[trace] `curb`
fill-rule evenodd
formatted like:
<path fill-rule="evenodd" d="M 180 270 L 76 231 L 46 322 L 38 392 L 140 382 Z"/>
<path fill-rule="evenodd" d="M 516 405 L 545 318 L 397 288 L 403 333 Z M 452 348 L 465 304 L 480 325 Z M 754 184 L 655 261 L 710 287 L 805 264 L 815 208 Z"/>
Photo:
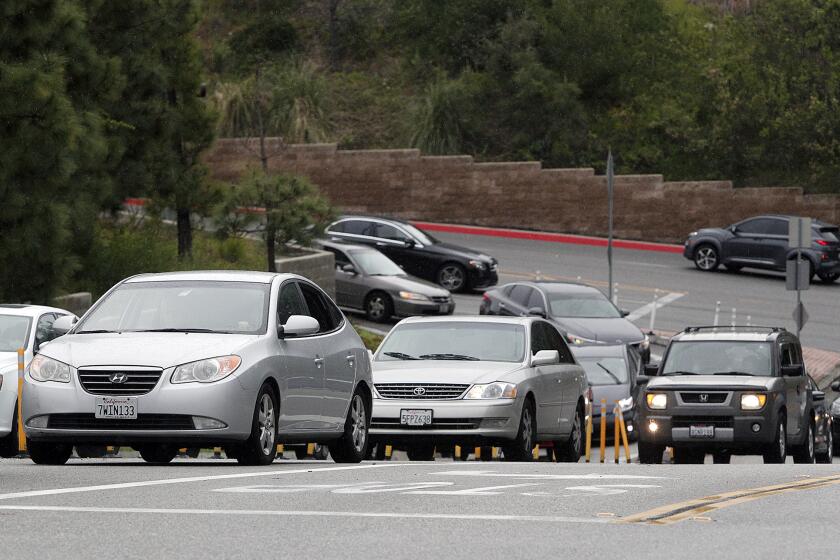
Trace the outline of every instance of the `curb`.
<path fill-rule="evenodd" d="M 571 244 L 605 247 L 608 247 L 608 239 L 599 237 L 509 229 L 436 223 L 411 220 L 412 224 L 422 229 L 433 231 L 515 239 L 521 239 Z M 682 254 L 683 250 L 683 245 L 614 239 L 612 246 L 616 248 L 669 253 Z"/>

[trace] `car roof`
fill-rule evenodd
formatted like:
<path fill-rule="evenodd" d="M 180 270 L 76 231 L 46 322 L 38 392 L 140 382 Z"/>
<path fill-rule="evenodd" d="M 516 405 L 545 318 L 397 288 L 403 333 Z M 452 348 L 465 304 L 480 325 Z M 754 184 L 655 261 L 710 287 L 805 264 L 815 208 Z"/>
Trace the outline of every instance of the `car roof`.
<path fill-rule="evenodd" d="M 296 275 L 290 274 L 249 271 L 219 270 L 210 270 L 206 271 L 187 271 L 156 273 L 146 273 L 133 276 L 124 281 L 127 283 L 182 281 L 210 281 L 263 283 L 268 284 L 272 282 L 274 278 L 302 278 Z"/>
<path fill-rule="evenodd" d="M 731 327 L 721 326 L 723 327 L 690 327 L 674 336 L 671 341 L 725 341 L 766 342 L 773 341 L 781 335 L 790 334 L 785 329 L 776 327 Z"/>
<path fill-rule="evenodd" d="M 599 345 L 577 346 L 570 345 L 572 352 L 575 357 L 624 357 L 626 350 L 626 346 L 622 345 Z"/>
<path fill-rule="evenodd" d="M 739 221 L 738 223 L 744 222 L 749 220 L 761 218 L 770 218 L 783 219 L 788 220 L 796 218 L 800 218 L 802 216 L 779 214 L 761 214 L 763 215 L 752 216 Z M 837 227 L 832 224 L 823 221 L 818 219 L 812 218 L 812 227 Z"/>
<path fill-rule="evenodd" d="M 355 214 L 350 214 L 348 215 L 342 215 L 337 218 L 333 223 L 349 219 L 372 220 L 376 220 L 395 223 L 403 225 L 412 225 L 409 221 L 404 220 L 382 216 L 371 215 Z"/>
<path fill-rule="evenodd" d="M 542 280 L 536 281 L 518 281 L 509 283 L 499 287 L 501 289 L 512 284 L 519 284 L 526 285 L 549 292 L 576 293 L 598 293 L 604 295 L 599 289 L 589 285 L 575 282 Z"/>
<path fill-rule="evenodd" d="M 324 247 L 329 247 L 343 251 L 353 251 L 360 250 L 378 252 L 378 250 L 372 247 L 360 244 L 354 244 L 349 242 L 345 242 L 337 240 L 326 240 L 320 239 L 315 241 L 315 244 Z"/>
<path fill-rule="evenodd" d="M 510 324 L 527 325 L 539 321 L 545 321 L 544 319 L 536 317 L 493 316 L 483 315 L 452 315 L 448 316 L 431 316 L 427 317 L 421 316 L 409 317 L 402 320 L 397 324 L 438 323 L 466 322 L 483 323 Z"/>
<path fill-rule="evenodd" d="M 0 304 L 0 315 L 10 315 L 32 317 L 36 317 L 45 313 L 54 312 L 64 314 L 71 314 L 71 312 L 67 310 L 50 306 L 23 304 Z"/>

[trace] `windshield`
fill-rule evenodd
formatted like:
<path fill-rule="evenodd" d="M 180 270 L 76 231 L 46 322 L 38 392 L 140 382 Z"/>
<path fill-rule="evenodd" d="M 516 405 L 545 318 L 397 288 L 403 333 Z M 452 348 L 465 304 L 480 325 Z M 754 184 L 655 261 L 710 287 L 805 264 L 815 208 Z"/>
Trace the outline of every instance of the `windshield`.
<path fill-rule="evenodd" d="M 9 315 L 0 315 L 0 352 L 14 352 L 21 348 L 25 348 L 28 342 L 28 335 L 30 331 L 31 323 L 31 318 L 23 316 Z"/>
<path fill-rule="evenodd" d="M 438 241 L 433 237 L 429 234 L 419 229 L 412 225 L 408 224 L 400 224 L 403 229 L 409 233 L 413 237 L 418 241 L 425 246 L 436 244 Z"/>
<path fill-rule="evenodd" d="M 547 292 L 551 314 L 557 317 L 574 318 L 621 318 L 620 311 L 601 293 L 584 294 L 564 294 Z"/>
<path fill-rule="evenodd" d="M 412 360 L 475 360 L 505 362 L 523 362 L 525 353 L 526 343 L 525 328 L 521 325 L 498 323 L 452 322 L 437 322 L 439 323 L 407 324 L 397 326 L 383 344 L 377 356 L 377 361 Z"/>
<path fill-rule="evenodd" d="M 368 275 L 380 275 L 384 276 L 401 275 L 406 275 L 405 271 L 386 256 L 378 251 L 362 250 L 350 251 L 350 253 L 360 268 L 362 272 Z"/>
<path fill-rule="evenodd" d="M 619 385 L 629 383 L 628 372 L 624 359 L 617 357 L 593 358 L 584 358 L 578 357 L 577 360 L 584 369 L 590 385 Z"/>
<path fill-rule="evenodd" d="M 772 345 L 766 342 L 728 341 L 682 341 L 672 343 L 666 357 L 666 361 L 661 370 L 663 375 L 690 374 L 710 375 L 715 374 L 735 374 L 761 376 L 772 376 Z"/>
<path fill-rule="evenodd" d="M 74 332 L 81 334 L 88 332 L 187 331 L 247 334 L 261 334 L 266 332 L 270 284 L 241 282 L 191 281 L 172 282 L 142 282 L 122 284 L 97 305 Z"/>

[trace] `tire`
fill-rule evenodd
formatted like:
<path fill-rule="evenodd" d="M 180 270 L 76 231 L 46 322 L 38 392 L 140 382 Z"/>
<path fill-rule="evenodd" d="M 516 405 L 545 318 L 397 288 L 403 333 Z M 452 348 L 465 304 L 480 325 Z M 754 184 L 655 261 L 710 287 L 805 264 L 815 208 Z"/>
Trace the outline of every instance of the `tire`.
<path fill-rule="evenodd" d="M 731 464 L 731 453 L 724 451 L 722 452 L 717 452 L 713 453 L 713 464 Z"/>
<path fill-rule="evenodd" d="M 769 445 L 763 454 L 763 459 L 765 464 L 780 464 L 785 462 L 787 457 L 786 428 L 786 415 L 781 415 L 775 432 L 776 434 L 775 441 Z"/>
<path fill-rule="evenodd" d="M 817 275 L 822 282 L 828 284 L 835 283 L 840 277 L 840 273 L 818 273 Z"/>
<path fill-rule="evenodd" d="M 0 457 L 5 458 L 11 458 L 17 456 L 19 453 L 18 444 L 18 424 L 17 403 L 14 409 L 12 425 L 12 428 L 9 434 L 0 438 Z"/>
<path fill-rule="evenodd" d="M 190 458 L 198 458 L 202 449 L 199 447 L 190 447 L 192 448 L 187 448 L 187 456 Z"/>
<path fill-rule="evenodd" d="M 694 257 L 693 259 L 696 267 L 700 270 L 710 272 L 716 270 L 720 264 L 720 257 L 719 252 L 715 246 L 707 243 L 704 243 L 697 247 L 694 252 Z"/>
<path fill-rule="evenodd" d="M 829 425 L 827 426 L 826 445 L 826 451 L 823 453 L 819 453 L 815 455 L 816 462 L 819 463 L 828 464 L 833 463 L 834 449 L 833 426 Z"/>
<path fill-rule="evenodd" d="M 794 463 L 803 464 L 813 464 L 815 461 L 815 432 L 813 423 L 809 423 L 806 438 L 802 445 L 798 446 L 794 449 L 793 455 Z"/>
<path fill-rule="evenodd" d="M 663 458 L 663 454 L 665 450 L 665 446 L 645 442 L 640 439 L 638 443 L 638 451 L 640 464 L 662 464 Z"/>
<path fill-rule="evenodd" d="M 382 323 L 386 322 L 391 319 L 394 313 L 394 309 L 393 302 L 390 296 L 382 292 L 373 292 L 366 297 L 365 304 L 365 310 L 367 318 L 372 321 Z"/>
<path fill-rule="evenodd" d="M 317 460 L 325 460 L 329 458 L 329 449 L 327 445 L 316 444 L 315 451 L 314 449 L 313 457 Z"/>
<path fill-rule="evenodd" d="M 72 454 L 73 446 L 70 444 L 63 444 L 47 442 L 37 442 L 27 439 L 27 450 L 31 459 L 35 464 L 44 465 L 62 465 L 66 463 Z"/>
<path fill-rule="evenodd" d="M 165 464 L 169 463 L 174 459 L 178 452 L 178 447 L 174 445 L 160 444 L 142 446 L 137 449 L 144 461 L 154 464 Z"/>
<path fill-rule="evenodd" d="M 344 433 L 336 443 L 330 445 L 330 451 L 335 463 L 360 463 L 366 455 L 369 444 L 369 436 L 368 431 L 370 416 L 367 403 L 361 392 L 357 389 L 351 400 L 346 419 Z"/>
<path fill-rule="evenodd" d="M 467 274 L 465 268 L 460 264 L 451 262 L 443 264 L 436 274 L 436 280 L 437 284 L 454 293 L 464 291 L 468 286 Z"/>
<path fill-rule="evenodd" d="M 236 459 L 240 464 L 254 466 L 271 464 L 277 456 L 277 434 L 276 430 L 278 411 L 277 400 L 271 387 L 267 384 L 263 384 L 258 393 L 254 409 L 251 434 L 236 453 Z"/>
<path fill-rule="evenodd" d="M 583 433 L 584 415 L 581 407 L 578 407 L 570 436 L 566 441 L 555 443 L 554 452 L 556 462 L 563 462 L 574 463 L 578 462 L 583 453 Z"/>
<path fill-rule="evenodd" d="M 79 458 L 101 458 L 105 456 L 107 452 L 107 446 L 101 445 L 76 445 L 75 447 L 76 453 Z"/>
<path fill-rule="evenodd" d="M 409 461 L 435 461 L 435 444 L 415 444 L 407 447 L 406 451 Z"/>
<path fill-rule="evenodd" d="M 704 464 L 706 454 L 704 451 L 687 448 L 674 447 L 674 464 Z"/>
<path fill-rule="evenodd" d="M 514 441 L 507 445 L 503 446 L 504 457 L 506 461 L 525 462 L 533 460 L 533 449 L 535 445 L 536 424 L 536 420 L 533 401 L 527 398 L 523 405 L 519 429 L 516 437 Z"/>

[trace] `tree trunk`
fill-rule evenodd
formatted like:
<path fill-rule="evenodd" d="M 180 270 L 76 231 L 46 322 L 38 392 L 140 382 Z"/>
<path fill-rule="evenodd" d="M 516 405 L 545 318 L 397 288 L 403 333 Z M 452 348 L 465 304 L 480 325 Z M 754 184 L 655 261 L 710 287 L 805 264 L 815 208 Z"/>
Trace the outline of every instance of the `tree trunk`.
<path fill-rule="evenodd" d="M 191 257 L 192 245 L 192 232 L 190 216 L 191 214 L 190 209 L 179 206 L 176 208 L 177 220 L 178 248 L 178 253 L 179 259 L 182 259 Z"/>
<path fill-rule="evenodd" d="M 268 272 L 277 272 L 276 267 L 276 251 L 275 242 L 276 228 L 271 224 L 267 224 L 266 228 L 265 237 L 267 256 Z"/>

